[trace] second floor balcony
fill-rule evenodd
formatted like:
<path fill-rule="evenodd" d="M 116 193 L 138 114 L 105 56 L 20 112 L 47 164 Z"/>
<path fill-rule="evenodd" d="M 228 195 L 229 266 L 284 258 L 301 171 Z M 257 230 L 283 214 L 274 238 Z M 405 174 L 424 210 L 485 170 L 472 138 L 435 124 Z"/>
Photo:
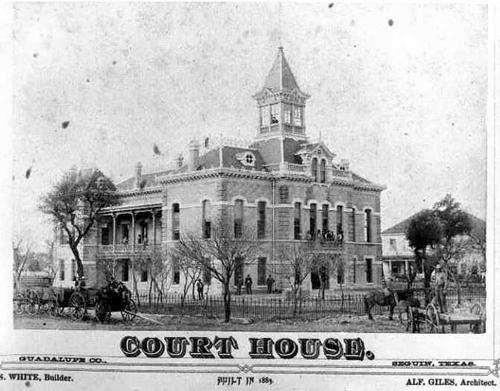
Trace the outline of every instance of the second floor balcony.
<path fill-rule="evenodd" d="M 123 244 L 97 245 L 97 251 L 98 255 L 107 256 L 121 256 L 140 255 L 149 256 L 161 253 L 161 244 L 146 244 Z"/>

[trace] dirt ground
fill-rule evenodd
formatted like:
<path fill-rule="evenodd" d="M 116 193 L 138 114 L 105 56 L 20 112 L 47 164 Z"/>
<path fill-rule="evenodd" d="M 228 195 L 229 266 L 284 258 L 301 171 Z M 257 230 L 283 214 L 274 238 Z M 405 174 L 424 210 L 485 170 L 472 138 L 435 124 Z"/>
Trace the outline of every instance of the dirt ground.
<path fill-rule="evenodd" d="M 312 321 L 298 320 L 287 320 L 268 322 L 252 322 L 246 319 L 234 319 L 227 324 L 221 319 L 210 319 L 200 316 L 161 315 L 160 314 L 140 314 L 148 319 L 136 318 L 132 323 L 124 323 L 118 313 L 114 315 L 108 323 L 97 323 L 91 315 L 87 320 L 75 321 L 67 317 L 55 318 L 43 315 L 14 315 L 14 328 L 19 329 L 47 329 L 122 330 L 200 330 L 235 331 L 266 331 L 270 332 L 293 331 L 328 332 L 391 333 L 406 333 L 405 326 L 400 323 L 396 316 L 394 321 L 389 321 L 387 315 L 374 316 L 374 321 L 369 321 L 366 316 L 351 316 L 345 315 L 330 317 Z"/>

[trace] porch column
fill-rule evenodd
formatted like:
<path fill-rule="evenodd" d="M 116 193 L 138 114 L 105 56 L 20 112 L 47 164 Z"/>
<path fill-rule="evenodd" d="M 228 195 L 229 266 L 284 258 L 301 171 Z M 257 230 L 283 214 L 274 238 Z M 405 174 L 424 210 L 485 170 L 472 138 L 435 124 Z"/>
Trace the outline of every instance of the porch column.
<path fill-rule="evenodd" d="M 132 219 L 132 248 L 135 252 L 135 212 L 132 211 L 131 213 Z"/>
<path fill-rule="evenodd" d="M 153 210 L 151 211 L 152 215 L 153 233 L 153 242 L 152 240 L 153 246 L 154 246 L 156 245 L 156 225 L 155 216 L 156 212 Z M 154 248 L 156 247 L 153 247 L 153 251 L 156 249 Z"/>
<path fill-rule="evenodd" d="M 404 262 L 405 272 L 406 275 L 410 274 L 409 273 L 409 266 L 407 258 Z"/>
<path fill-rule="evenodd" d="M 390 258 L 388 261 L 388 267 L 389 265 L 388 272 L 388 276 L 386 276 L 386 278 L 390 277 L 388 278 L 392 277 L 392 261 Z"/>
<path fill-rule="evenodd" d="M 112 213 L 113 225 L 113 238 L 112 242 L 113 246 L 113 253 L 115 252 L 116 246 L 116 214 L 114 213 Z"/>

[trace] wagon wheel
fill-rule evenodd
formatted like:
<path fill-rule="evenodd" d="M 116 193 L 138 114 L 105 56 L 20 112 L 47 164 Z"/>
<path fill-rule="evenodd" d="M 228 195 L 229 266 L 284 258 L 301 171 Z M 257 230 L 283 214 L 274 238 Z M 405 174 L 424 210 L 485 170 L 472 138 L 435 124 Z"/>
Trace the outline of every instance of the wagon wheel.
<path fill-rule="evenodd" d="M 69 300 L 69 306 L 73 308 L 72 309 L 70 313 L 71 317 L 75 320 L 81 320 L 83 317 L 86 311 L 86 305 L 84 296 L 79 292 L 74 292 L 71 296 Z"/>
<path fill-rule="evenodd" d="M 39 311 L 40 307 L 40 298 L 37 292 L 31 289 L 27 291 L 26 297 L 27 303 L 26 310 L 28 314 L 33 315 L 37 313 Z"/>
<path fill-rule="evenodd" d="M 24 294 L 20 293 L 17 293 L 14 297 L 14 310 L 16 314 L 21 314 L 25 312 L 26 308 L 27 300 Z"/>
<path fill-rule="evenodd" d="M 471 308 L 470 310 L 471 314 L 472 314 L 478 317 L 481 321 L 479 324 L 475 323 L 470 325 L 470 331 L 474 333 L 481 333 L 485 331 L 485 317 L 484 313 L 483 308 L 479 303 L 475 303 Z"/>
<path fill-rule="evenodd" d="M 95 303 L 95 313 L 96 319 L 102 323 L 106 320 L 110 318 L 111 314 L 107 307 L 102 299 L 98 299 Z"/>
<path fill-rule="evenodd" d="M 128 301 L 121 312 L 122 317 L 125 322 L 130 322 L 134 320 L 136 316 L 137 311 L 137 307 L 135 303 L 132 299 L 129 299 Z"/>
<path fill-rule="evenodd" d="M 435 306 L 432 303 L 427 306 L 425 314 L 425 319 L 426 331 L 429 333 L 439 333 L 440 322 L 439 318 L 439 314 Z"/>

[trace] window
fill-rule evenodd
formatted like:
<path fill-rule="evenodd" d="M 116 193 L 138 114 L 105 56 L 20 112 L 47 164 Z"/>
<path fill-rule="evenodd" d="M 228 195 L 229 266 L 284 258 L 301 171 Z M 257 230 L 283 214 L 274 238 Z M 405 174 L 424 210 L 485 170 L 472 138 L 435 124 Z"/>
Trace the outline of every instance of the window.
<path fill-rule="evenodd" d="M 366 242 L 370 242 L 372 241 L 371 222 L 371 210 L 366 210 L 365 213 L 365 238 Z"/>
<path fill-rule="evenodd" d="M 129 280 L 129 261 L 127 260 L 123 260 L 122 264 L 121 273 L 121 281 L 126 282 Z"/>
<path fill-rule="evenodd" d="M 316 231 L 317 223 L 316 225 L 317 213 L 317 206 L 315 203 L 311 203 L 313 204 L 310 204 L 310 225 L 309 230 L 312 238 L 315 238 L 316 236 Z"/>
<path fill-rule="evenodd" d="M 303 125 L 303 111 L 302 107 L 294 107 L 294 125 L 297 126 L 302 127 Z"/>
<path fill-rule="evenodd" d="M 300 202 L 296 202 L 294 206 L 294 239 L 296 240 L 300 240 L 301 238 L 301 204 Z"/>
<path fill-rule="evenodd" d="M 270 122 L 270 117 L 269 106 L 264 106 L 260 108 L 260 122 L 261 126 L 269 126 Z"/>
<path fill-rule="evenodd" d="M 60 259 L 59 262 L 59 279 L 60 281 L 64 281 L 65 279 L 65 263 L 63 259 Z"/>
<path fill-rule="evenodd" d="M 243 200 L 237 200 L 235 201 L 234 210 L 234 237 L 237 238 L 241 238 L 242 234 L 243 218 Z"/>
<path fill-rule="evenodd" d="M 243 277 L 244 271 L 243 258 L 239 257 L 235 259 L 235 264 L 234 281 L 234 285 L 238 287 L 238 280 L 243 286 Z"/>
<path fill-rule="evenodd" d="M 337 226 L 337 234 L 343 234 L 343 206 L 339 205 L 338 204 L 336 212 Z"/>
<path fill-rule="evenodd" d="M 269 107 L 271 107 L 271 124 L 276 124 L 280 123 L 280 104 L 273 104 Z"/>
<path fill-rule="evenodd" d="M 365 264 L 366 278 L 366 282 L 368 283 L 372 283 L 373 281 L 373 275 L 372 264 L 372 260 L 371 258 L 367 258 L 365 261 L 366 265 Z"/>
<path fill-rule="evenodd" d="M 104 245 L 109 245 L 109 229 L 106 224 L 106 226 L 101 227 L 101 244 Z"/>
<path fill-rule="evenodd" d="M 202 204 L 202 238 L 207 239 L 211 237 L 211 206 L 210 201 L 206 200 L 204 200 Z"/>
<path fill-rule="evenodd" d="M 257 272 L 257 285 L 266 285 L 266 263 L 267 259 L 264 257 L 259 257 L 258 259 Z"/>
<path fill-rule="evenodd" d="M 172 260 L 173 281 L 173 284 L 176 285 L 180 284 L 180 272 L 179 263 L 177 258 L 173 257 Z"/>
<path fill-rule="evenodd" d="M 318 175 L 317 171 L 318 167 L 318 162 L 317 158 L 313 158 L 312 160 L 311 167 L 311 174 L 313 178 L 313 179 L 316 183 L 318 180 Z"/>
<path fill-rule="evenodd" d="M 140 281 L 143 282 L 147 282 L 148 280 L 148 271 L 147 269 L 143 269 L 142 271 L 141 269 L 141 276 Z"/>
<path fill-rule="evenodd" d="M 77 274 L 77 269 L 76 260 L 74 259 L 72 259 L 71 264 L 71 276 L 73 281 L 76 278 Z"/>
<path fill-rule="evenodd" d="M 279 187 L 279 195 L 280 203 L 283 204 L 288 203 L 289 201 L 289 191 L 287 186 L 284 185 Z"/>
<path fill-rule="evenodd" d="M 337 284 L 343 284 L 344 282 L 344 271 L 341 267 L 337 269 Z"/>
<path fill-rule="evenodd" d="M 322 158 L 320 165 L 320 181 L 321 183 L 325 183 L 326 181 L 326 161 L 323 159 Z"/>
<path fill-rule="evenodd" d="M 349 239 L 353 242 L 355 242 L 356 238 L 356 209 L 354 208 L 351 209 L 350 218 L 350 224 L 351 228 L 349 234 L 350 232 L 350 237 Z"/>
<path fill-rule="evenodd" d="M 289 104 L 285 104 L 283 105 L 284 115 L 284 123 L 290 125 L 292 124 L 292 106 Z"/>
<path fill-rule="evenodd" d="M 396 239 L 392 238 L 390 240 L 389 238 L 389 243 L 392 250 L 395 251 L 397 250 L 396 243 Z"/>
<path fill-rule="evenodd" d="M 122 244 L 128 244 L 129 236 L 129 228 L 128 224 L 123 224 L 121 225 L 122 229 Z"/>
<path fill-rule="evenodd" d="M 249 153 L 245 155 L 245 160 L 248 165 L 253 165 L 254 163 L 254 156 L 251 154 Z"/>
<path fill-rule="evenodd" d="M 172 206 L 172 239 L 175 240 L 179 240 L 180 238 L 180 208 L 178 203 L 174 203 Z"/>
<path fill-rule="evenodd" d="M 257 235 L 258 239 L 262 239 L 265 238 L 265 234 L 266 214 L 266 202 L 264 201 L 259 201 L 257 204 Z"/>
<path fill-rule="evenodd" d="M 322 232 L 325 233 L 329 230 L 329 221 L 328 217 L 329 209 L 329 205 L 327 204 L 323 204 L 322 207 Z"/>
<path fill-rule="evenodd" d="M 356 283 L 356 279 L 357 263 L 357 259 L 355 256 L 353 259 L 353 274 L 352 272 L 353 279 L 353 283 Z"/>

